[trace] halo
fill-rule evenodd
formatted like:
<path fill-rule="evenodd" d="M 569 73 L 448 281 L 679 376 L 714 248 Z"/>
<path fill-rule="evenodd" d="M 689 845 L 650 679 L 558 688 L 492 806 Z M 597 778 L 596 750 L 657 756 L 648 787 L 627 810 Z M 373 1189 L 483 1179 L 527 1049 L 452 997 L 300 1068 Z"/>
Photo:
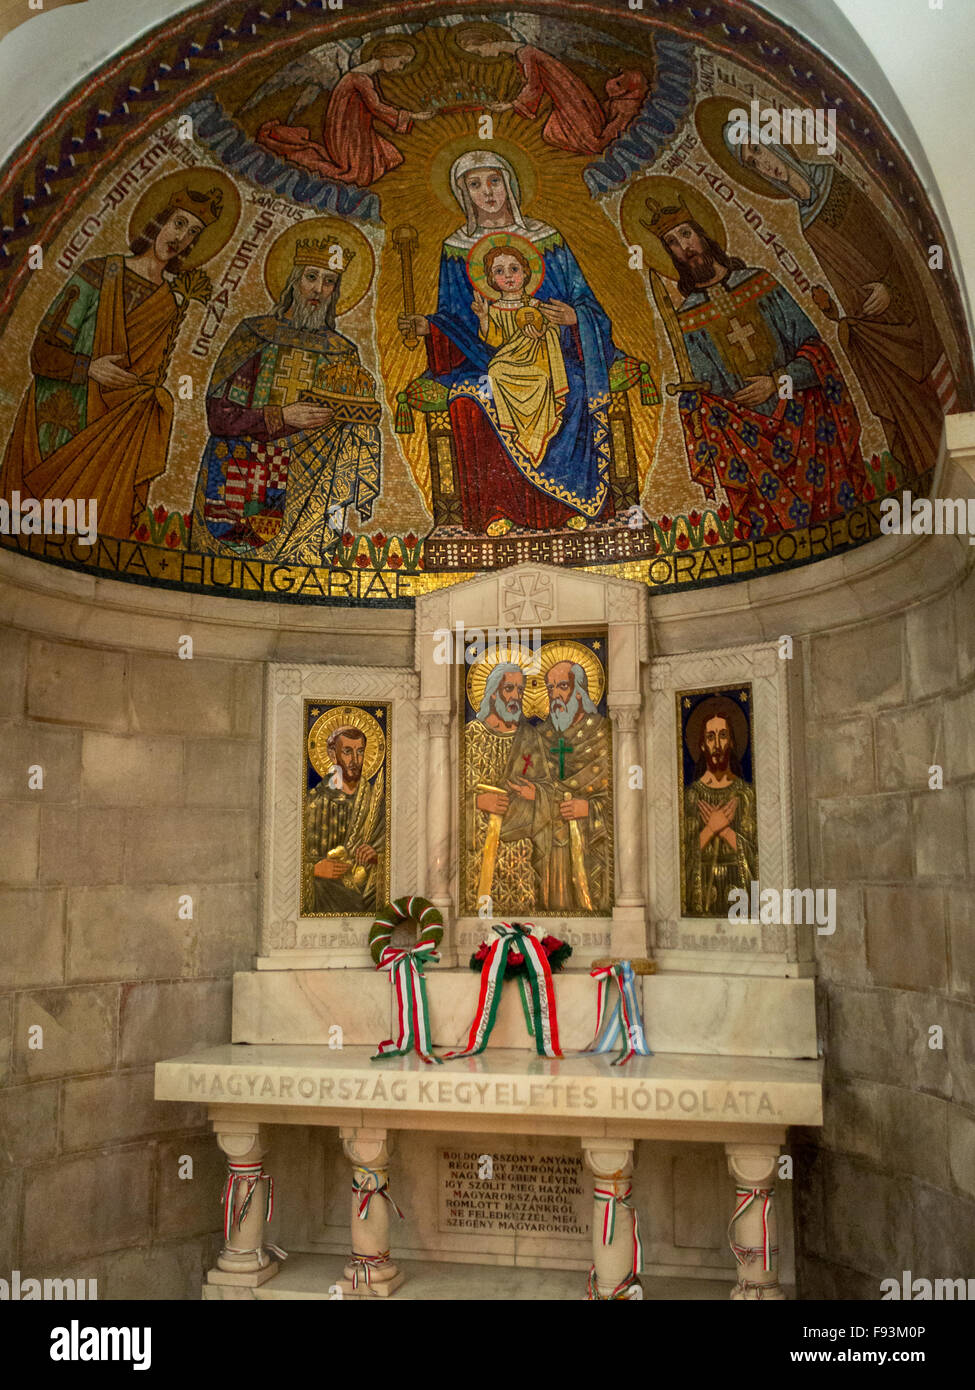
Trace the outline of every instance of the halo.
<path fill-rule="evenodd" d="M 518 180 L 522 213 L 535 196 L 537 183 L 532 162 L 521 148 L 504 139 L 496 138 L 489 141 L 477 142 L 468 134 L 447 140 L 433 156 L 430 162 L 430 183 L 437 196 L 444 205 L 456 213 L 458 205 L 450 185 L 450 170 L 454 162 L 459 156 L 476 148 L 499 155 L 506 159 L 514 170 Z"/>
<path fill-rule="evenodd" d="M 494 63 L 513 55 L 507 54 L 499 54 L 495 56 L 488 56 L 469 52 L 462 47 L 459 41 L 462 37 L 475 33 L 486 40 L 507 42 L 512 40 L 512 34 L 501 26 L 488 21 L 480 21 L 452 26 L 448 29 L 446 46 L 455 58 L 472 63 Z"/>
<path fill-rule="evenodd" d="M 309 732 L 307 740 L 307 756 L 315 770 L 321 777 L 326 777 L 334 765 L 331 761 L 327 749 L 328 736 L 338 728 L 353 727 L 365 734 L 366 740 L 362 776 L 370 780 L 384 762 L 386 749 L 385 735 L 376 719 L 366 711 L 355 705 L 333 706 L 317 719 Z"/>
<path fill-rule="evenodd" d="M 680 179 L 660 176 L 651 176 L 635 182 L 627 190 L 620 205 L 620 220 L 628 244 L 642 246 L 645 268 L 657 270 L 664 278 L 677 280 L 678 272 L 659 237 L 642 224 L 641 219 L 649 221 L 649 216 L 645 204 L 649 197 L 664 206 L 672 206 L 679 202 L 684 204 L 693 218 L 723 250 L 726 246 L 726 233 L 723 221 L 716 210 L 701 192 Z"/>
<path fill-rule="evenodd" d="M 356 67 L 370 60 L 375 54 L 376 48 L 385 43 L 401 43 L 413 49 L 413 57 L 407 65 L 396 72 L 382 75 L 396 78 L 404 77 L 417 70 L 422 60 L 416 43 L 412 35 L 396 33 L 385 33 L 371 36 L 362 46 L 357 56 Z"/>
<path fill-rule="evenodd" d="M 374 269 L 374 258 L 371 245 L 360 229 L 338 217 L 309 218 L 291 226 L 278 236 L 266 256 L 264 267 L 265 284 L 272 301 L 277 302 L 284 288 L 293 265 L 298 240 L 322 240 L 331 237 L 347 249 L 355 251 L 355 255 L 346 265 L 342 272 L 340 292 L 336 308 L 337 316 L 349 312 L 365 295 L 372 280 Z"/>
<path fill-rule="evenodd" d="M 767 179 L 759 173 L 738 161 L 727 147 L 723 137 L 723 130 L 731 111 L 743 109 L 741 101 L 725 97 L 710 97 L 699 103 L 695 113 L 695 121 L 702 141 L 714 162 L 740 185 L 752 192 L 773 200 L 789 200 L 792 195 Z M 797 144 L 791 147 L 797 156 L 805 162 L 819 163 L 824 161 L 815 146 Z"/>
<path fill-rule="evenodd" d="M 525 670 L 526 666 L 533 664 L 537 657 L 530 649 L 522 646 L 501 648 L 500 644 L 492 650 L 491 654 L 470 666 L 466 679 L 466 690 L 468 702 L 476 714 L 482 703 L 487 682 L 494 668 L 500 664 L 512 664 L 521 668 L 526 677 L 526 707 L 528 698 L 527 693 L 531 679 Z"/>
<path fill-rule="evenodd" d="M 545 261 L 532 242 L 519 234 L 507 233 L 487 233 L 471 248 L 467 258 L 467 273 L 472 285 L 486 298 L 494 300 L 501 297 L 501 293 L 489 281 L 484 263 L 484 259 L 488 251 L 497 246 L 510 246 L 521 252 L 530 265 L 530 277 L 523 290 L 523 294 L 530 296 L 534 295 L 543 282 L 545 275 Z"/>
<path fill-rule="evenodd" d="M 231 179 L 221 171 L 207 167 L 166 174 L 146 188 L 136 203 L 130 216 L 128 232 L 129 243 L 141 235 L 148 222 L 159 217 L 167 208 L 173 195 L 184 190 L 202 194 L 218 186 L 223 196 L 221 213 L 216 221 L 203 228 L 194 244 L 182 255 L 181 264 L 182 270 L 192 270 L 204 264 L 220 251 L 229 241 L 240 215 L 241 199 L 237 188 Z"/>
<path fill-rule="evenodd" d="M 586 673 L 590 698 L 595 705 L 599 704 L 606 686 L 605 670 L 602 663 L 588 647 L 575 641 L 561 639 L 544 644 L 540 654 L 541 674 L 529 678 L 524 704 L 526 715 L 544 717 L 548 715 L 545 677 L 552 666 L 564 661 L 579 663 Z"/>
<path fill-rule="evenodd" d="M 749 739 L 748 720 L 738 704 L 727 696 L 714 694 L 704 699 L 692 710 L 685 724 L 685 744 L 695 763 L 700 755 L 700 742 L 703 725 L 710 719 L 720 715 L 728 718 L 732 728 L 735 755 L 740 760 L 747 748 Z"/>

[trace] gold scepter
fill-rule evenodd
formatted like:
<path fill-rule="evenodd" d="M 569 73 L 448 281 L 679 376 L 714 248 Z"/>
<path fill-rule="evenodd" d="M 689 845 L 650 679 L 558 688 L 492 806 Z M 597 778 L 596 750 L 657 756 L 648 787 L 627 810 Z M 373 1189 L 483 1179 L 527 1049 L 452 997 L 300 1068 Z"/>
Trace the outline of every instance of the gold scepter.
<path fill-rule="evenodd" d="M 415 293 L 413 275 L 413 254 L 418 245 L 419 239 L 417 229 L 408 224 L 402 224 L 393 230 L 392 239 L 400 258 L 404 312 L 404 316 L 411 318 L 415 316 Z M 419 337 L 404 337 L 405 346 L 413 351 L 419 344 Z"/>
<path fill-rule="evenodd" d="M 574 875 L 585 908 L 589 911 L 593 910 L 584 858 L 581 830 L 576 819 L 569 819 L 570 856 Z M 566 791 L 563 795 L 563 802 L 573 799 L 572 791 Z"/>
<path fill-rule="evenodd" d="M 479 905 L 486 898 L 492 898 L 492 890 L 503 817 L 500 813 L 489 813 L 484 847 L 477 889 L 477 900 Z M 476 792 L 493 792 L 503 795 L 509 795 L 504 789 L 488 784 L 477 784 Z"/>
<path fill-rule="evenodd" d="M 710 390 L 711 382 L 693 380 L 693 371 L 676 310 L 659 272 L 651 268 L 649 273 L 651 289 L 654 301 L 663 321 L 680 379 L 667 385 L 667 393 L 672 396 L 688 391 Z M 700 439 L 702 431 L 699 407 L 691 411 L 691 428 L 694 439 Z"/>

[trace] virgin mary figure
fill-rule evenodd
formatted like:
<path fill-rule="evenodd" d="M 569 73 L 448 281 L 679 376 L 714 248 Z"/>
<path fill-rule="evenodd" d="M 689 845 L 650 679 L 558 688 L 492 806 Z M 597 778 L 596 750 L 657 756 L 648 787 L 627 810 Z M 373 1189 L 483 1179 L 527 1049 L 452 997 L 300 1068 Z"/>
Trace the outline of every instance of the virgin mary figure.
<path fill-rule="evenodd" d="M 607 419 L 610 364 L 622 354 L 613 342 L 611 325 L 569 247 L 554 227 L 522 213 L 519 180 L 509 161 L 494 152 L 477 149 L 460 156 L 452 165 L 449 183 L 466 220 L 442 245 L 436 313 L 400 317 L 399 328 L 405 337 L 426 337 L 428 372 L 448 387 L 450 417 L 460 482 L 463 528 L 468 533 L 498 535 L 510 530 L 576 530 L 613 516 Z M 541 268 L 532 281 L 531 309 L 521 308 L 528 335 L 549 339 L 552 360 L 561 352 L 565 382 L 558 390 L 559 408 L 540 450 L 523 449 L 507 420 L 504 401 L 495 399 L 496 372 L 488 371 L 497 349 L 497 335 L 483 331 L 485 303 L 474 268 L 485 265 L 485 247 L 509 244 L 529 244 Z"/>

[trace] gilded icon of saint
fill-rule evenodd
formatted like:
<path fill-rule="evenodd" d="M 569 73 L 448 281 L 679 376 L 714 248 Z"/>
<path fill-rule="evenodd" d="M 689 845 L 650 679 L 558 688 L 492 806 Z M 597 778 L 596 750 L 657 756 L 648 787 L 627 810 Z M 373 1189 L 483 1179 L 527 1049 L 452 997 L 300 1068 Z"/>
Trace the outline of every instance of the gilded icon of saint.
<path fill-rule="evenodd" d="M 386 761 L 386 741 L 377 719 L 357 706 L 337 706 L 318 718 L 309 735 L 309 760 L 323 775 L 306 796 L 304 818 L 302 914 L 357 916 L 376 914 L 388 892 L 388 843 Z"/>
<path fill-rule="evenodd" d="M 742 777 L 741 758 L 748 744 L 748 720 L 739 705 L 725 696 L 714 696 L 699 703 L 686 721 L 685 743 L 695 762 L 695 779 L 685 788 L 683 806 L 684 916 L 726 916 L 732 888 L 747 892 L 758 877 L 756 799 L 753 786 Z"/>

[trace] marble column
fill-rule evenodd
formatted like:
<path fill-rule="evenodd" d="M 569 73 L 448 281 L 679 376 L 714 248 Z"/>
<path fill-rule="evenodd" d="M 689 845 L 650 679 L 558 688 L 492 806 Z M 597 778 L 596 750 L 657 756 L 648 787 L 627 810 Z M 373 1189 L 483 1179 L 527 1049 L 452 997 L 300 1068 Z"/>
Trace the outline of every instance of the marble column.
<path fill-rule="evenodd" d="M 786 1296 L 778 1284 L 777 1225 L 774 1204 L 774 1186 L 779 1146 L 728 1142 L 725 1146 L 729 1171 L 736 1181 L 736 1192 L 729 1230 L 729 1240 L 738 1265 L 737 1283 L 729 1295 L 732 1300 L 784 1300 Z"/>
<path fill-rule="evenodd" d="M 634 1153 L 633 1140 L 583 1137 L 581 1141 L 585 1166 L 593 1173 L 593 1215 L 592 1219 L 593 1263 L 589 1278 L 588 1296 L 591 1301 L 630 1300 L 643 1298 L 643 1291 L 635 1269 L 634 1230 L 636 1211 L 630 1204 Z"/>
<path fill-rule="evenodd" d="M 426 809 L 426 895 L 442 913 L 446 924 L 453 918 L 453 904 L 451 888 L 451 809 L 455 795 L 451 782 L 450 733 L 450 714 L 446 710 L 428 710 L 422 712 L 422 723 L 425 730 L 425 757 L 421 764 L 424 781 L 417 793 L 423 797 Z M 445 939 L 441 962 L 447 966 L 454 963 L 448 956 L 454 954 L 452 944 Z"/>
<path fill-rule="evenodd" d="M 232 1208 L 229 1234 L 216 1262 L 216 1269 L 208 1271 L 208 1284 L 257 1287 L 278 1273 L 280 1259 L 285 1253 L 264 1239 L 270 1177 L 263 1170 L 262 1160 L 267 1148 L 260 1126 L 221 1120 L 216 1134 L 217 1143 L 228 1159 L 228 1179 L 224 1189 L 225 1213 L 227 1201 Z"/>
<path fill-rule="evenodd" d="M 619 705 L 609 708 L 614 727 L 614 845 L 617 885 L 612 928 L 612 954 L 623 958 L 644 957 L 648 950 L 644 883 L 646 858 L 645 843 L 646 774 L 645 755 L 641 754 L 639 735 L 639 705 Z M 639 786 L 631 787 L 631 770 L 638 767 L 642 775 Z"/>
<path fill-rule="evenodd" d="M 385 1129 L 341 1128 L 340 1134 L 345 1154 L 353 1163 L 351 1206 L 352 1255 L 344 1270 L 344 1279 L 338 1282 L 344 1298 L 388 1297 L 404 1283 L 404 1277 L 390 1257 L 390 1219 L 394 1209 L 388 1194 L 388 1166 L 392 1146 Z"/>

